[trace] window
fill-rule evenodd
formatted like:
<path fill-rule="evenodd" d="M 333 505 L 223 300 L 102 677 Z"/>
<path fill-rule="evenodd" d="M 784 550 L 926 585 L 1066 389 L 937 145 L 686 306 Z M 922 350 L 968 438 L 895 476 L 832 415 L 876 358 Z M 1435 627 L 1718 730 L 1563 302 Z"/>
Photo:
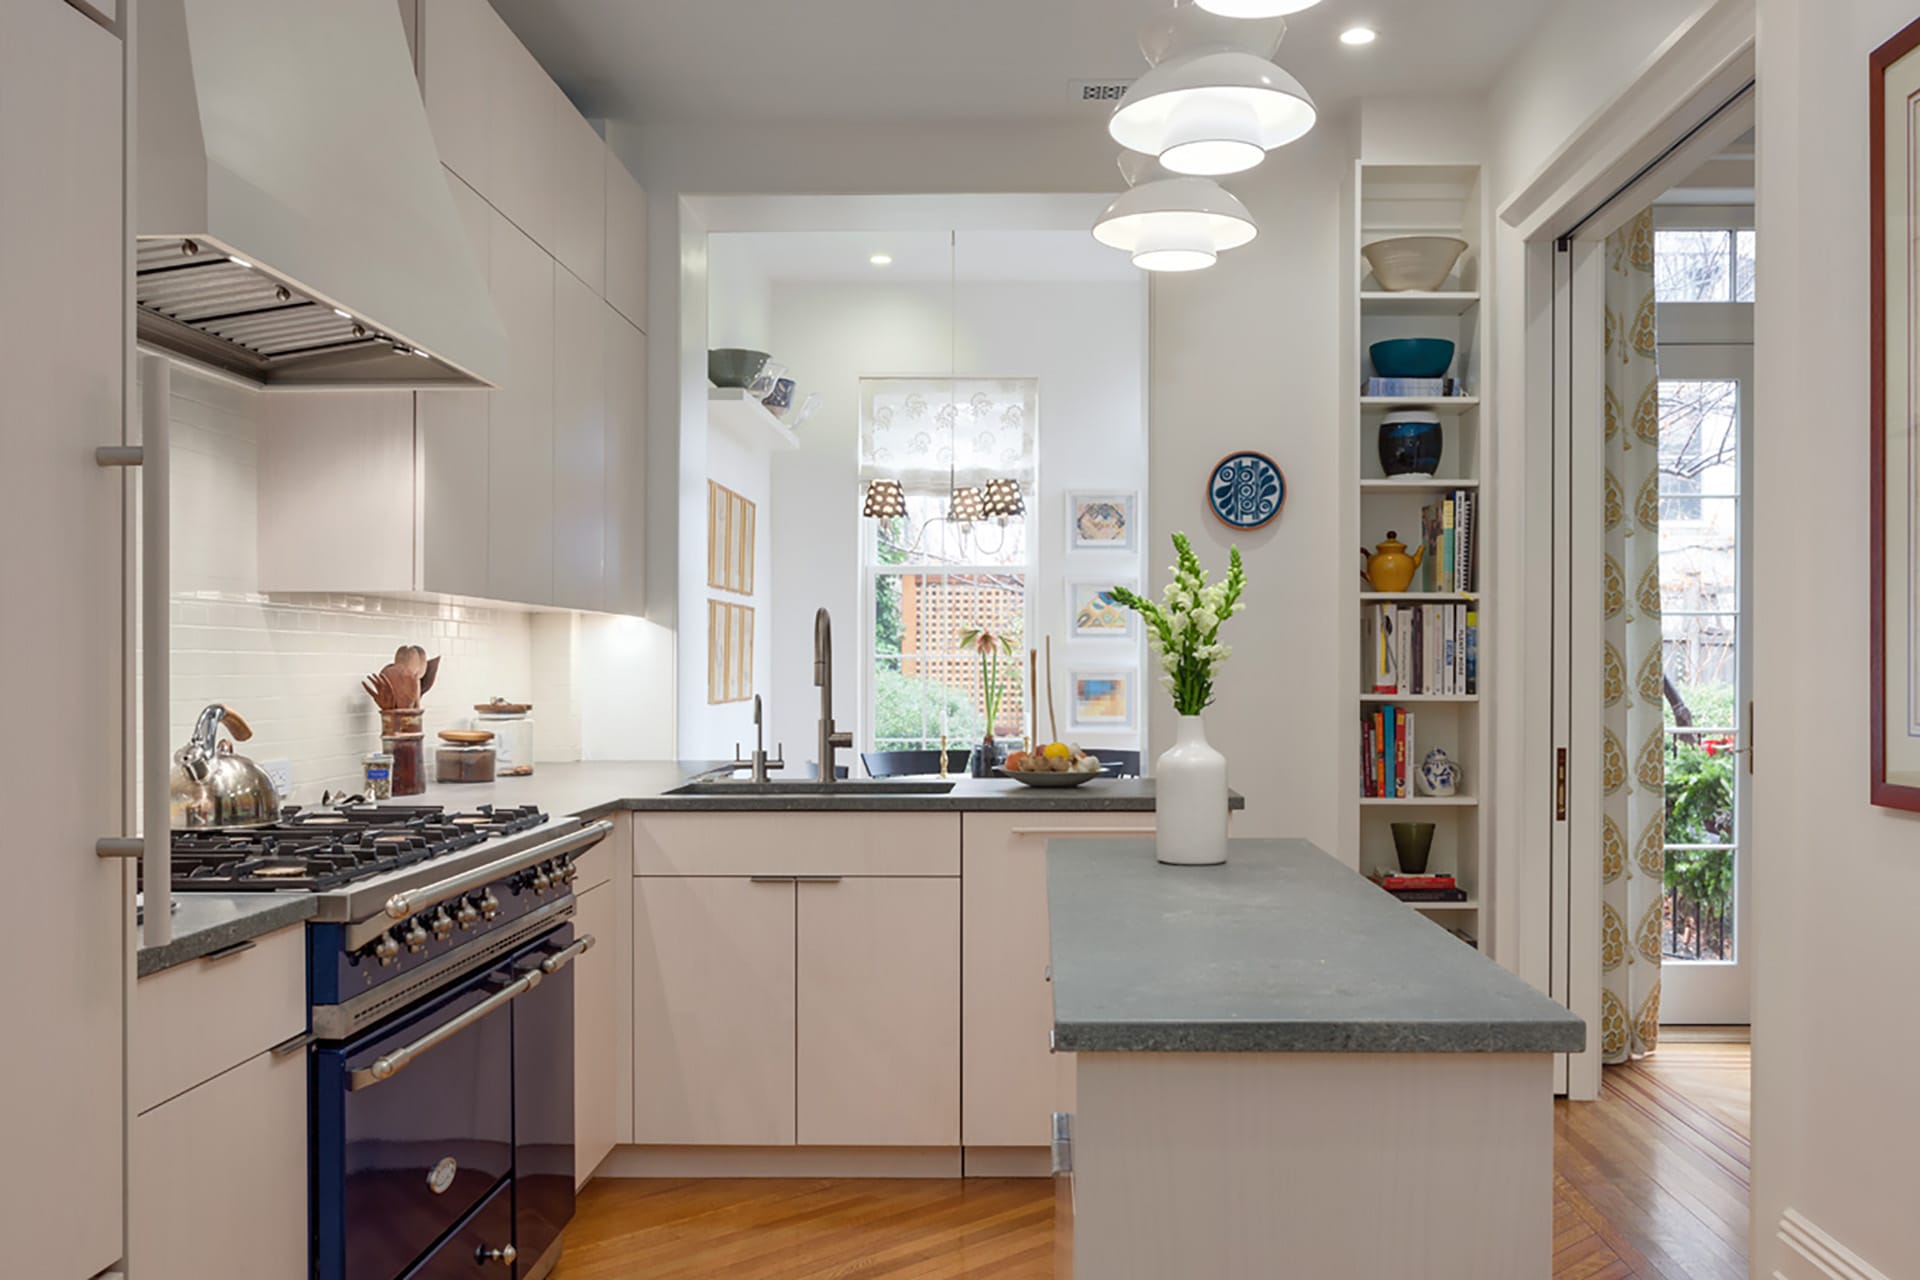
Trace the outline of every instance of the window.
<path fill-rule="evenodd" d="M 1025 739 L 1027 662 L 1033 546 L 1026 520 L 961 525 L 947 519 L 950 489 L 1004 476 L 1020 481 L 1030 512 L 1034 501 L 1036 382 L 1017 379 L 862 379 L 861 479 L 897 478 L 907 492 L 907 513 L 888 520 L 862 519 L 868 624 L 864 631 L 863 746 L 879 751 L 970 746 L 988 732 L 981 656 L 961 647 L 960 632 L 974 627 L 1008 638 L 1015 651 L 997 659 L 1004 689 L 992 730 L 999 741 Z"/>
<path fill-rule="evenodd" d="M 1659 229 L 1655 231 L 1656 300 L 1661 303 L 1727 302 L 1752 303 L 1755 299 L 1756 232 L 1748 229 L 1713 228 L 1705 229 Z"/>

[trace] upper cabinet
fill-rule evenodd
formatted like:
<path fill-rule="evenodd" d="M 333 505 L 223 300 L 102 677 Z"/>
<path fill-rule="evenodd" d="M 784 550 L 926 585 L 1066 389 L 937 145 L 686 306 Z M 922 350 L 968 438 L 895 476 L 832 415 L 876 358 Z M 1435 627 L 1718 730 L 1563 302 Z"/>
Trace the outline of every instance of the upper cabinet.
<path fill-rule="evenodd" d="M 610 149 L 606 154 L 606 299 L 643 333 L 647 328 L 646 302 L 648 285 L 647 263 L 648 222 L 645 192 Z"/>
<path fill-rule="evenodd" d="M 401 0 L 429 121 L 468 245 L 510 341 L 507 373 L 497 389 L 425 391 L 357 401 L 350 392 L 275 403 L 261 434 L 261 579 L 277 591 L 428 592 L 544 607 L 644 613 L 646 200 L 639 186 L 489 5 L 471 0 Z M 355 510 L 385 550 L 371 557 L 349 540 L 312 538 L 313 517 L 330 510 Z"/>

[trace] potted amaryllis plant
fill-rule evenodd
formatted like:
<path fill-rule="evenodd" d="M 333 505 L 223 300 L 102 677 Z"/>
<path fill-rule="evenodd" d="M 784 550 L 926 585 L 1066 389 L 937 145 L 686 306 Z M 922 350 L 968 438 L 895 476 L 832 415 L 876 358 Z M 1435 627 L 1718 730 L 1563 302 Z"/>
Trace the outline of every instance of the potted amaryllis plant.
<path fill-rule="evenodd" d="M 1002 657 L 1009 657 L 1015 652 L 1015 638 L 1007 633 L 997 633 L 984 628 L 965 628 L 960 633 L 961 647 L 978 655 L 981 669 L 981 680 L 985 717 L 984 739 L 974 748 L 969 771 L 976 777 L 991 777 L 998 761 L 994 732 L 1005 691 L 1005 677 L 1000 661 Z"/>
<path fill-rule="evenodd" d="M 1211 582 L 1186 535 L 1177 532 L 1171 537 L 1177 554 L 1173 580 L 1157 603 L 1121 586 L 1113 589 L 1114 598 L 1141 615 L 1179 718 L 1175 744 L 1158 758 L 1154 768 L 1158 857 L 1161 862 L 1188 865 L 1224 864 L 1227 852 L 1228 793 L 1226 760 L 1207 740 L 1201 713 L 1214 699 L 1216 669 L 1232 652 L 1219 638 L 1226 620 L 1245 609 L 1246 575 L 1238 548 L 1231 548 L 1227 576 Z"/>

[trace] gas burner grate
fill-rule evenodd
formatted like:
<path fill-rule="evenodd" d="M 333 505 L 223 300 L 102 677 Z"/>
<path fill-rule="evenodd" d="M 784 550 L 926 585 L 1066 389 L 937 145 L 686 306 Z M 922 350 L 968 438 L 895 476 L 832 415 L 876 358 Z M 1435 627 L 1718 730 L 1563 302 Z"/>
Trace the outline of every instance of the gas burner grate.
<path fill-rule="evenodd" d="M 537 806 L 483 806 L 471 812 L 448 813 L 437 805 L 360 805 L 308 810 L 288 808 L 280 822 L 270 826 L 214 832 L 178 830 L 172 837 L 173 886 L 178 891 L 223 892 L 319 892 L 412 865 L 542 825 L 548 818 Z"/>

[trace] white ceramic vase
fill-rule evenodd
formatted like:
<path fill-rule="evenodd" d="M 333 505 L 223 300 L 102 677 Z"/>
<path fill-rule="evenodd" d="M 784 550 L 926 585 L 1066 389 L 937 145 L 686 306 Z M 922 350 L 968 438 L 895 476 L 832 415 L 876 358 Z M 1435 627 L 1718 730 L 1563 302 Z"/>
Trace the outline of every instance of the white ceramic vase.
<path fill-rule="evenodd" d="M 1157 855 L 1159 862 L 1177 865 L 1216 865 L 1226 862 L 1228 830 L 1228 787 L 1226 758 L 1208 742 L 1201 715 L 1181 715 L 1175 744 L 1157 759 L 1154 776 L 1156 801 Z"/>

